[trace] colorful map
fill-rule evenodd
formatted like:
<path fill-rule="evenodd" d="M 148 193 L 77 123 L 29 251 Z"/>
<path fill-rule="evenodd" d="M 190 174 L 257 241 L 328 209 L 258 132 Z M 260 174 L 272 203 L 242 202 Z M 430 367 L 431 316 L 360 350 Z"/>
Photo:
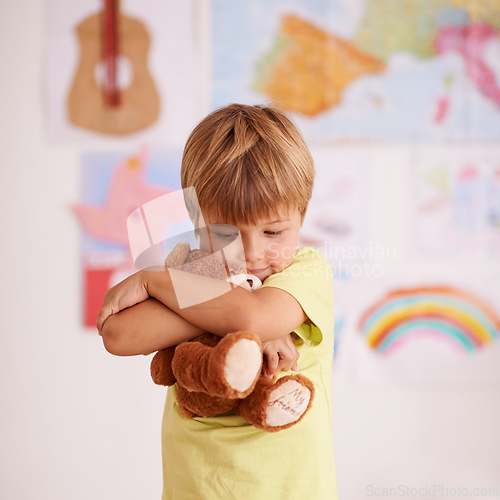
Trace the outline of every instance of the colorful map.
<path fill-rule="evenodd" d="M 500 2 L 496 0 L 344 0 L 255 0 L 251 2 L 229 2 L 213 0 L 213 108 L 233 102 L 255 103 L 274 102 L 289 110 L 308 140 L 322 144 L 358 141 L 383 142 L 500 141 Z"/>

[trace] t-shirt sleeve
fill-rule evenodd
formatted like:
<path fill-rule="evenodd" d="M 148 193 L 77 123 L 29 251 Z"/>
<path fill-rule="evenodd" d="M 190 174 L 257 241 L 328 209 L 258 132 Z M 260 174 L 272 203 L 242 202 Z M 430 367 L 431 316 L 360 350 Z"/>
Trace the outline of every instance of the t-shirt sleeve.
<path fill-rule="evenodd" d="M 333 335 L 333 292 L 332 269 L 325 257 L 317 250 L 308 247 L 298 249 L 296 254 L 290 266 L 281 272 L 270 276 L 263 282 L 263 287 L 273 287 L 281 289 L 292 295 L 299 303 L 307 316 L 307 320 L 295 330 L 296 334 L 308 344 L 317 344 L 321 342 L 325 335 Z"/>

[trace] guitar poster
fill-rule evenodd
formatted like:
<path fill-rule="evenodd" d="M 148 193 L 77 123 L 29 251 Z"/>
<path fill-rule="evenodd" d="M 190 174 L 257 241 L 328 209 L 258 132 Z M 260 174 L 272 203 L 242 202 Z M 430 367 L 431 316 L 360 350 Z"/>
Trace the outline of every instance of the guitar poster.
<path fill-rule="evenodd" d="M 104 1 L 95 0 L 83 1 L 47 0 L 46 78 L 45 78 L 49 135 L 52 140 L 59 140 L 137 138 L 140 142 L 158 140 L 165 146 L 179 147 L 183 145 L 189 133 L 198 120 L 197 67 L 195 56 L 195 19 L 193 1 L 173 2 L 158 2 L 154 0 L 125 0 L 115 3 L 113 33 L 113 80 L 118 102 L 111 104 L 105 100 L 106 86 L 109 82 L 109 61 L 106 57 L 107 42 L 110 31 L 107 21 Z"/>

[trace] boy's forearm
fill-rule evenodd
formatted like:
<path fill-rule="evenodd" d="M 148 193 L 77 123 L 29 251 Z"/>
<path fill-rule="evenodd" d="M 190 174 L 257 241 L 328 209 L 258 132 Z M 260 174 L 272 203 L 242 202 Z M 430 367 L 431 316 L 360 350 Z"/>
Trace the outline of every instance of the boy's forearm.
<path fill-rule="evenodd" d="M 271 288 L 261 289 L 251 292 L 240 287 L 230 289 L 227 282 L 176 270 L 170 269 L 169 272 L 145 271 L 145 278 L 148 293 L 184 319 L 206 331 L 221 335 L 236 331 L 247 330 L 259 335 L 263 341 L 274 339 L 287 335 L 305 320 L 305 314 L 293 297 L 281 290 Z M 199 297 L 210 295 L 215 297 L 192 306 L 180 308 L 176 297 L 176 293 L 181 297 L 195 294 Z M 171 280 L 174 279 L 176 286 L 175 291 Z"/>
<path fill-rule="evenodd" d="M 203 332 L 202 329 L 190 323 L 160 302 L 153 298 L 149 299 L 110 316 L 104 324 L 101 333 L 105 347 L 110 353 L 121 356 L 127 356 L 151 353 L 193 338 Z"/>
<path fill-rule="evenodd" d="M 228 282 L 177 270 L 171 269 L 167 272 L 146 271 L 146 277 L 148 293 L 187 321 L 205 330 L 219 335 L 223 335 L 231 332 L 245 329 L 246 324 L 244 311 L 239 310 L 238 304 L 235 300 L 235 294 L 252 294 L 239 286 L 232 290 Z M 183 306 L 187 298 L 193 305 L 186 307 L 180 307 L 179 303 Z M 214 299 L 206 300 L 211 295 Z M 175 290 L 172 280 L 175 282 Z"/>

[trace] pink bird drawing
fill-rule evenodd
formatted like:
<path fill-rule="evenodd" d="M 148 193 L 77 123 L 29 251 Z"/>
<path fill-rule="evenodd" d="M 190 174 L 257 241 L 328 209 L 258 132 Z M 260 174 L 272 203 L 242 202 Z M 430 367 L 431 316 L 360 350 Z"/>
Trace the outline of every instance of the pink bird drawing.
<path fill-rule="evenodd" d="M 128 246 L 127 218 L 136 208 L 153 199 L 169 193 L 171 189 L 148 184 L 144 181 L 147 167 L 147 159 L 148 155 L 146 151 L 142 152 L 125 160 L 114 169 L 106 199 L 104 205 L 100 206 L 82 203 L 76 204 L 71 207 L 86 234 L 91 237 L 105 242 L 124 246 Z"/>

